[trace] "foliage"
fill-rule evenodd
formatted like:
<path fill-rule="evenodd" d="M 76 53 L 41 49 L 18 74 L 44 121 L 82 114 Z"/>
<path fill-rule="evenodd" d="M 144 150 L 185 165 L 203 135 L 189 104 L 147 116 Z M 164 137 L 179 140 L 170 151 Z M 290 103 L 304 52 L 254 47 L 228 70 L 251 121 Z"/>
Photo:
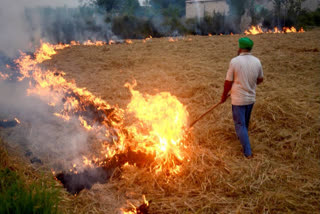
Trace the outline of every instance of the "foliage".
<path fill-rule="evenodd" d="M 124 15 L 122 16 L 118 16 L 113 18 L 112 21 L 112 30 L 115 34 L 120 36 L 123 38 L 132 38 L 136 39 L 137 38 L 139 39 L 144 38 L 150 35 L 154 36 L 158 34 L 152 24 L 150 20 L 133 16 L 128 15 Z"/>
<path fill-rule="evenodd" d="M 296 27 L 312 25 L 313 26 L 319 25 L 319 12 L 309 12 L 301 10 L 301 0 L 272 0 L 274 5 L 274 9 L 269 11 L 262 6 L 259 2 L 252 0 L 227 0 L 230 10 L 228 14 L 218 14 L 220 13 L 207 14 L 200 20 L 193 19 L 185 20 L 185 9 L 186 5 L 184 0 L 148 0 L 145 7 L 140 5 L 138 0 L 90 0 L 93 4 L 86 5 L 79 8 L 41 8 L 25 9 L 26 18 L 30 24 L 29 28 L 36 32 L 41 32 L 41 36 L 53 43 L 69 43 L 73 40 L 84 41 L 89 39 L 94 40 L 102 40 L 107 41 L 116 35 L 123 39 L 128 38 L 143 38 L 150 35 L 154 37 L 183 35 L 188 33 L 195 34 L 222 34 L 231 32 L 236 33 L 241 33 L 240 25 L 242 16 L 245 14 L 251 18 L 251 25 L 257 25 L 262 24 L 262 26 L 270 29 L 276 26 L 280 28 L 284 26 L 296 26 Z M 34 42 L 39 39 L 33 38 Z"/>
<path fill-rule="evenodd" d="M 218 13 L 213 13 L 211 16 L 207 14 L 203 19 L 199 22 L 195 19 L 188 20 L 187 24 L 189 31 L 189 33 L 194 34 L 208 35 L 209 33 L 214 35 L 217 34 L 223 34 L 232 32 L 232 30 L 228 25 L 226 21 L 226 17 L 224 14 Z"/>
<path fill-rule="evenodd" d="M 102 8 L 105 9 L 106 12 L 111 12 L 121 14 L 128 14 L 133 15 L 136 11 L 140 9 L 140 5 L 138 1 L 139 0 L 94 0 L 93 3 Z"/>
<path fill-rule="evenodd" d="M 2 168 L 4 169 L 0 169 L 0 213 L 6 214 L 17 213 L 17 214 L 21 213 L 26 214 L 30 213 L 37 214 L 51 214 L 58 213 L 58 205 L 59 199 L 57 190 L 51 186 L 46 184 L 43 182 L 34 182 L 27 185 L 25 180 L 21 177 L 15 172 L 7 168 Z"/>
<path fill-rule="evenodd" d="M 228 2 L 230 9 L 230 15 L 235 18 L 239 18 L 245 13 L 245 9 L 247 8 L 249 4 L 249 0 L 228 0 Z"/>
<path fill-rule="evenodd" d="M 274 9 L 275 17 L 275 25 L 279 27 L 286 26 L 292 26 L 297 24 L 297 18 L 300 14 L 302 10 L 301 6 L 302 0 L 273 0 Z"/>
<path fill-rule="evenodd" d="M 297 17 L 298 21 L 298 25 L 303 26 L 320 26 L 320 9 L 319 7 L 316 11 L 312 12 L 302 11 L 300 15 Z"/>
<path fill-rule="evenodd" d="M 185 15 L 185 0 L 150 0 L 149 3 L 150 5 L 154 10 L 156 14 L 158 10 L 160 13 L 166 17 L 173 15 L 173 16 L 177 17 L 181 17 Z M 175 11 L 174 12 L 174 13 L 171 12 Z"/>

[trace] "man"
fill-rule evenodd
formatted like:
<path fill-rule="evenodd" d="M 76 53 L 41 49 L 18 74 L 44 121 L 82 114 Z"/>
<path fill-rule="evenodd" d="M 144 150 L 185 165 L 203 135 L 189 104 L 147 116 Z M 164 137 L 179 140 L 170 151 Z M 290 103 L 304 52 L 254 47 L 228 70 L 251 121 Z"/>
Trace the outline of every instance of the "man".
<path fill-rule="evenodd" d="M 253 45 L 253 41 L 246 37 L 239 39 L 239 45 L 238 56 L 231 60 L 224 85 L 224 90 L 221 99 L 221 103 L 224 103 L 228 97 L 228 94 L 231 89 L 231 98 L 233 119 L 234 121 L 236 133 L 242 145 L 244 154 L 247 158 L 253 158 L 252 154 L 250 142 L 248 134 L 248 130 L 250 117 L 253 106 L 255 102 L 255 98 L 256 94 L 255 89 L 257 84 L 263 83 L 263 73 L 262 66 L 259 59 L 253 56 L 251 52 Z"/>

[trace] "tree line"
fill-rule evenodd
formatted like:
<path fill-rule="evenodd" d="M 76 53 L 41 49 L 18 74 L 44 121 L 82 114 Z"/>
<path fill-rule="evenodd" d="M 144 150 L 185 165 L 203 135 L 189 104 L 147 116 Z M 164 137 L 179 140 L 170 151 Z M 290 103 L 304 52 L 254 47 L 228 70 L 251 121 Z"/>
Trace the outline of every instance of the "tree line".
<path fill-rule="evenodd" d="M 309 25 L 314 26 L 320 26 L 319 19 L 320 14 L 319 9 L 314 12 L 309 12 L 302 9 L 301 5 L 304 0 L 270 0 L 273 5 L 273 9 L 269 10 L 263 7 L 253 0 L 227 0 L 229 7 L 229 13 L 225 14 L 217 13 L 207 14 L 201 19 L 192 19 L 186 20 L 185 15 L 186 5 L 185 0 L 146 0 L 144 6 L 140 5 L 138 0 L 93 0 L 90 2 L 105 11 L 107 16 L 106 20 L 113 23 L 113 31 L 122 36 L 129 37 L 138 37 L 147 34 L 154 36 L 159 36 L 181 34 L 210 34 L 231 33 L 241 33 L 240 25 L 241 17 L 246 14 L 250 19 L 252 25 L 262 24 L 262 27 L 271 28 L 276 27 L 280 28 L 286 26 L 305 27 Z"/>
<path fill-rule="evenodd" d="M 199 20 L 198 18 L 186 19 L 186 8 L 185 0 L 147 0 L 144 5 L 140 5 L 138 0 L 90 0 L 90 2 L 78 8 L 51 8 L 47 7 L 43 8 L 30 8 L 25 10 L 25 19 L 31 32 L 41 32 L 41 36 L 47 40 L 54 43 L 68 43 L 73 40 L 82 41 L 90 39 L 95 40 L 125 39 L 129 38 L 134 39 L 142 39 L 148 37 L 177 36 L 191 34 L 203 35 L 216 34 L 242 33 L 241 24 L 241 20 L 244 15 L 250 20 L 250 25 L 255 25 L 259 24 L 266 28 L 270 29 L 276 26 L 280 28 L 284 26 L 295 26 L 296 28 L 312 26 L 320 26 L 320 8 L 313 12 L 304 11 L 301 7 L 302 0 L 270 0 L 273 6 L 273 10 L 268 10 L 262 7 L 253 0 L 226 0 L 229 6 L 229 10 L 228 14 L 218 13 L 207 14 Z M 32 41 L 36 42 L 39 35 L 35 33 L 34 37 Z"/>

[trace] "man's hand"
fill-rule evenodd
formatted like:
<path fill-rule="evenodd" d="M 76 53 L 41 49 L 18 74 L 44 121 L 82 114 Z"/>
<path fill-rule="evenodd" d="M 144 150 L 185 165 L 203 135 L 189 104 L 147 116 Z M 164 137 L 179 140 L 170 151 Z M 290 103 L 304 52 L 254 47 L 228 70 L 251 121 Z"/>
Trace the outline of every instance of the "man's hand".
<path fill-rule="evenodd" d="M 231 81 L 225 80 L 224 86 L 224 90 L 222 94 L 220 103 L 224 103 L 227 99 L 229 96 L 228 94 L 232 87 L 233 81 Z"/>
<path fill-rule="evenodd" d="M 257 85 L 258 85 L 263 82 L 263 78 L 258 78 L 257 81 Z"/>
<path fill-rule="evenodd" d="M 224 103 L 227 99 L 229 96 L 226 96 L 222 95 L 221 98 L 220 103 Z"/>

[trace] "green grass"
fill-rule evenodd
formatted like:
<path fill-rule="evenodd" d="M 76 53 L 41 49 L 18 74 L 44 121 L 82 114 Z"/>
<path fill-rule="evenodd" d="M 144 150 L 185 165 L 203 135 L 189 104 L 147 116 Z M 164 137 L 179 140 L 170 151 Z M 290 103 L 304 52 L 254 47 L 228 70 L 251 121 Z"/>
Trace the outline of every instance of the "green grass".
<path fill-rule="evenodd" d="M 39 213 L 44 214 L 52 214 L 59 213 L 58 209 L 59 197 L 59 191 L 52 184 L 48 184 L 48 182 L 42 181 L 34 181 L 30 184 L 27 185 L 25 180 L 14 171 L 13 171 L 8 168 L 0 168 L 0 214 L 13 214 L 11 213 L 19 214 L 26 214 L 31 213 L 35 214 Z"/>

